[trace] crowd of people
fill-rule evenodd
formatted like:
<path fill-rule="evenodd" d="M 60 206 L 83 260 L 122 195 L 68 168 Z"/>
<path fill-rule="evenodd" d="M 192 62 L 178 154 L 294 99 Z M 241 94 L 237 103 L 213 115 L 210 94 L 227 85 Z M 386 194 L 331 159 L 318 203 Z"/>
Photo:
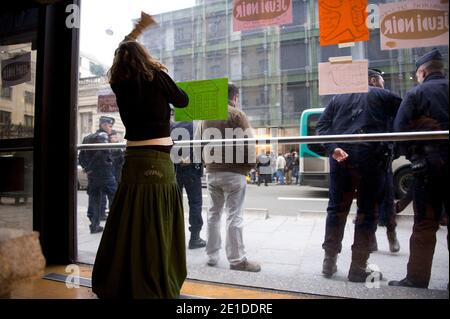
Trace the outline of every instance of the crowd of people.
<path fill-rule="evenodd" d="M 249 183 L 258 185 L 259 187 L 263 182 L 266 187 L 271 183 L 275 183 L 278 185 L 299 185 L 300 172 L 299 169 L 299 156 L 294 150 L 284 154 L 279 153 L 277 157 L 273 151 L 268 151 L 266 152 L 262 152 L 258 157 L 256 167 L 252 168 L 248 176 Z"/>
<path fill-rule="evenodd" d="M 299 184 L 299 157 L 295 151 L 276 156 L 272 151 L 262 152 L 252 162 L 251 153 L 256 154 L 255 147 L 246 143 L 244 161 L 226 159 L 226 152 L 215 154 L 204 152 L 200 164 L 190 155 L 174 162 L 170 154 L 174 142 L 179 136 L 173 133 L 178 128 L 188 130 L 191 141 L 199 131 L 201 138 L 208 139 L 207 131 L 212 129 L 225 135 L 226 129 L 239 129 L 247 132 L 247 137 L 253 137 L 251 122 L 239 107 L 239 88 L 231 82 L 228 87 L 228 116 L 227 120 L 201 121 L 195 128 L 193 123 L 175 123 L 169 103 L 176 108 L 187 107 L 189 100 L 187 94 L 177 86 L 167 73 L 167 69 L 155 59 L 137 41 L 123 41 L 116 51 L 114 62 L 109 74 L 111 86 L 116 95 L 121 118 L 126 128 L 127 149 L 119 156 L 108 150 L 95 151 L 92 159 L 82 164 L 89 177 L 89 203 L 88 216 L 91 220 L 90 233 L 103 232 L 92 275 L 93 291 L 101 298 L 178 298 L 187 273 L 182 189 L 186 190 L 189 207 L 189 249 L 205 248 L 206 264 L 211 267 L 217 266 L 222 246 L 221 229 L 222 214 L 226 212 L 225 252 L 231 270 L 258 272 L 263 268 L 259 263 L 248 258 L 245 248 L 243 232 L 247 179 L 254 184 Z M 392 143 L 331 143 L 325 145 L 329 155 L 330 169 L 329 199 L 323 246 L 325 252 L 322 274 L 329 279 L 337 270 L 337 257 L 341 251 L 346 221 L 353 198 L 357 198 L 357 211 L 351 264 L 347 278 L 354 282 L 364 282 L 374 272 L 367 268 L 383 199 L 391 196 L 385 191 L 391 178 Z M 420 84 L 402 98 L 384 89 L 383 74 L 378 70 L 369 70 L 369 93 L 335 95 L 317 123 L 317 134 L 326 135 L 438 130 L 448 130 L 448 81 L 444 76 L 442 58 L 438 50 L 432 50 L 417 61 L 417 79 Z M 399 153 L 411 160 L 414 179 L 412 194 L 415 216 L 414 227 L 410 241 L 410 256 L 406 277 L 399 281 L 392 281 L 389 285 L 426 288 L 429 282 L 437 230 L 442 210 L 448 215 L 448 186 L 441 177 L 448 173 L 448 142 L 416 142 L 398 143 Z M 204 240 L 199 236 L 203 225 L 201 178 L 204 168 L 206 176 L 209 205 L 207 215 L 207 236 Z M 113 119 L 102 116 L 96 136 L 98 143 L 114 142 L 112 131 Z M 399 249 L 395 233 L 395 213 L 383 218 L 383 223 L 389 224 L 388 235 L 393 253 Z M 105 194 L 109 200 L 110 207 L 105 229 L 99 227 L 99 220 L 104 216 Z M 121 172 L 114 170 L 114 158 L 124 158 Z M 396 212 L 393 200 L 387 204 L 389 212 Z"/>

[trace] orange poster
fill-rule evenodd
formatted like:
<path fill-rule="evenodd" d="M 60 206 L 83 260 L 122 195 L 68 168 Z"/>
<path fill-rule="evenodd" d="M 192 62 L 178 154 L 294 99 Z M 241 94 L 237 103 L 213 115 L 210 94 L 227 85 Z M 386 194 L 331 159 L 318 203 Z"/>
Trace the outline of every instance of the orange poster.
<path fill-rule="evenodd" d="M 368 14 L 366 10 L 368 5 L 368 0 L 319 0 L 319 12 L 320 34 L 320 45 L 324 46 L 352 42 L 366 41 L 369 40 L 369 31 L 366 22 Z"/>

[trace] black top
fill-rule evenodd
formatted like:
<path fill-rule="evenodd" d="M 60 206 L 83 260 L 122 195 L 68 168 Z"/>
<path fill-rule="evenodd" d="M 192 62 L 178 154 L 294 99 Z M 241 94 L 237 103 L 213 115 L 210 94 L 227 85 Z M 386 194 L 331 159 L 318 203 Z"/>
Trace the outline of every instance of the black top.
<path fill-rule="evenodd" d="M 406 95 L 402 103 L 395 119 L 394 128 L 396 132 L 419 131 L 436 131 L 449 129 L 449 81 L 441 73 L 434 73 L 427 76 L 423 83 L 411 89 Z M 409 151 L 409 147 L 413 145 L 433 145 L 441 149 L 439 152 L 443 158 L 448 159 L 448 140 L 440 141 L 407 142 L 401 143 L 401 153 L 405 155 L 408 159 L 413 155 Z"/>
<path fill-rule="evenodd" d="M 166 137 L 170 137 L 170 110 L 169 103 L 178 108 L 187 107 L 189 100 L 187 94 L 175 84 L 168 74 L 162 71 L 154 71 L 154 80 L 150 82 L 141 78 L 133 79 L 111 84 L 111 87 L 116 96 L 118 106 L 121 118 L 126 130 L 125 139 L 132 141 L 138 141 Z"/>

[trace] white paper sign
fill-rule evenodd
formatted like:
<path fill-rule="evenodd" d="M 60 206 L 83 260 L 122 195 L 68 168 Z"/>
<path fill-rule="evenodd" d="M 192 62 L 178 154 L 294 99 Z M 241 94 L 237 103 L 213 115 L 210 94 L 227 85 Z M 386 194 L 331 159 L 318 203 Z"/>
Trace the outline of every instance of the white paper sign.
<path fill-rule="evenodd" d="M 360 61 L 355 61 L 332 63 L 329 62 L 325 63 L 319 63 L 319 95 L 330 95 L 352 93 L 363 93 L 368 92 L 368 60 L 358 60 Z"/>

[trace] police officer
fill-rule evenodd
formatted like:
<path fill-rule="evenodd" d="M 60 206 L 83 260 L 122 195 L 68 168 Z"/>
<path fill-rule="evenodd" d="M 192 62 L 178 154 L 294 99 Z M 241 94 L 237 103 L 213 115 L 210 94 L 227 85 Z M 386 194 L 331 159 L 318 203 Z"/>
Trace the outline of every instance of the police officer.
<path fill-rule="evenodd" d="M 386 149 L 389 162 L 388 161 L 387 170 L 384 176 L 383 196 L 381 202 L 377 205 L 379 209 L 379 220 L 378 225 L 382 226 L 386 226 L 387 232 L 387 236 L 389 244 L 389 248 L 391 252 L 395 253 L 400 250 L 400 245 L 397 238 L 396 229 L 397 226 L 394 199 L 394 187 L 393 182 L 392 161 L 394 157 L 394 143 L 386 143 Z M 375 87 L 384 89 L 384 80 L 382 71 L 375 69 L 369 69 L 369 85 Z M 371 245 L 370 246 L 370 252 L 378 251 L 376 236 L 373 236 Z M 388 131 L 393 131 L 393 125 L 394 117 L 390 117 L 388 121 Z"/>
<path fill-rule="evenodd" d="M 121 149 L 115 149 L 111 150 L 111 156 L 113 164 L 113 172 L 116 182 L 119 183 L 121 178 L 121 172 L 124 161 L 124 151 Z M 112 130 L 110 135 L 109 136 L 109 142 L 112 143 L 119 143 L 119 137 L 116 130 Z"/>
<path fill-rule="evenodd" d="M 268 182 L 272 180 L 272 175 L 271 160 L 270 153 L 271 152 L 267 151 L 265 153 L 263 152 L 259 155 L 257 163 L 258 175 L 258 181 L 257 185 L 260 186 L 261 182 L 264 181 L 264 185 L 268 187 Z"/>
<path fill-rule="evenodd" d="M 175 161 L 175 169 L 177 182 L 181 192 L 185 188 L 188 197 L 189 209 L 190 239 L 188 245 L 188 249 L 194 249 L 201 248 L 206 246 L 206 241 L 199 236 L 203 225 L 202 212 L 202 185 L 201 178 L 203 175 L 203 167 L 201 163 L 194 163 L 193 150 L 194 149 L 190 148 L 189 156 L 185 158 L 181 157 L 178 161 Z M 194 135 L 193 122 L 174 122 L 172 116 L 171 127 L 171 136 L 173 140 L 178 140 L 180 136 L 188 137 L 191 141 Z"/>
<path fill-rule="evenodd" d="M 89 200 L 88 217 L 91 223 L 90 228 L 91 234 L 103 231 L 103 227 L 100 226 L 100 222 L 102 215 L 104 215 L 105 204 L 102 204 L 102 200 L 105 194 L 108 197 L 109 205 L 111 205 L 117 186 L 113 171 L 113 164 L 110 150 L 98 150 L 94 151 L 90 151 L 91 155 L 85 170 L 88 176 L 88 187 L 87 192 L 89 196 Z M 109 143 L 110 139 L 109 139 L 115 119 L 111 117 L 101 116 L 99 122 L 99 128 L 94 135 L 95 139 L 94 143 Z"/>
<path fill-rule="evenodd" d="M 448 216 L 449 210 L 448 196 L 449 192 L 448 173 L 448 140 L 442 141 L 410 142 L 403 144 L 401 150 L 412 163 L 411 167 L 414 177 L 412 193 L 414 205 L 414 223 L 413 230 L 410 240 L 410 254 L 406 278 L 399 281 L 391 281 L 388 285 L 397 286 L 427 288 L 429 283 L 433 257 L 436 241 L 436 232 L 439 227 L 439 220 L 443 206 Z M 448 81 L 444 75 L 444 69 L 443 58 L 439 50 L 433 49 L 418 59 L 416 63 L 416 75 L 419 85 L 409 91 L 401 105 L 394 124 L 395 131 L 401 132 L 406 131 L 424 131 L 449 130 L 449 88 Z"/>
<path fill-rule="evenodd" d="M 330 179 L 325 238 L 323 245 L 325 252 L 322 272 L 325 277 L 330 278 L 337 270 L 337 255 L 341 252 L 343 235 L 347 218 L 355 193 L 357 198 L 357 214 L 355 226 L 354 242 L 352 246 L 352 261 L 348 275 L 348 279 L 353 282 L 365 282 L 367 277 L 374 272 L 366 268 L 370 253 L 369 246 L 376 229 L 377 214 L 376 207 L 383 195 L 382 189 L 389 160 L 385 146 L 381 143 L 358 143 L 352 144 L 334 143 L 324 145 L 330 156 Z M 394 117 L 401 102 L 400 97 L 382 88 L 370 85 L 367 93 L 344 94 L 334 96 L 319 119 L 316 129 L 318 135 L 362 134 L 388 132 L 389 127 L 389 119 Z"/>

